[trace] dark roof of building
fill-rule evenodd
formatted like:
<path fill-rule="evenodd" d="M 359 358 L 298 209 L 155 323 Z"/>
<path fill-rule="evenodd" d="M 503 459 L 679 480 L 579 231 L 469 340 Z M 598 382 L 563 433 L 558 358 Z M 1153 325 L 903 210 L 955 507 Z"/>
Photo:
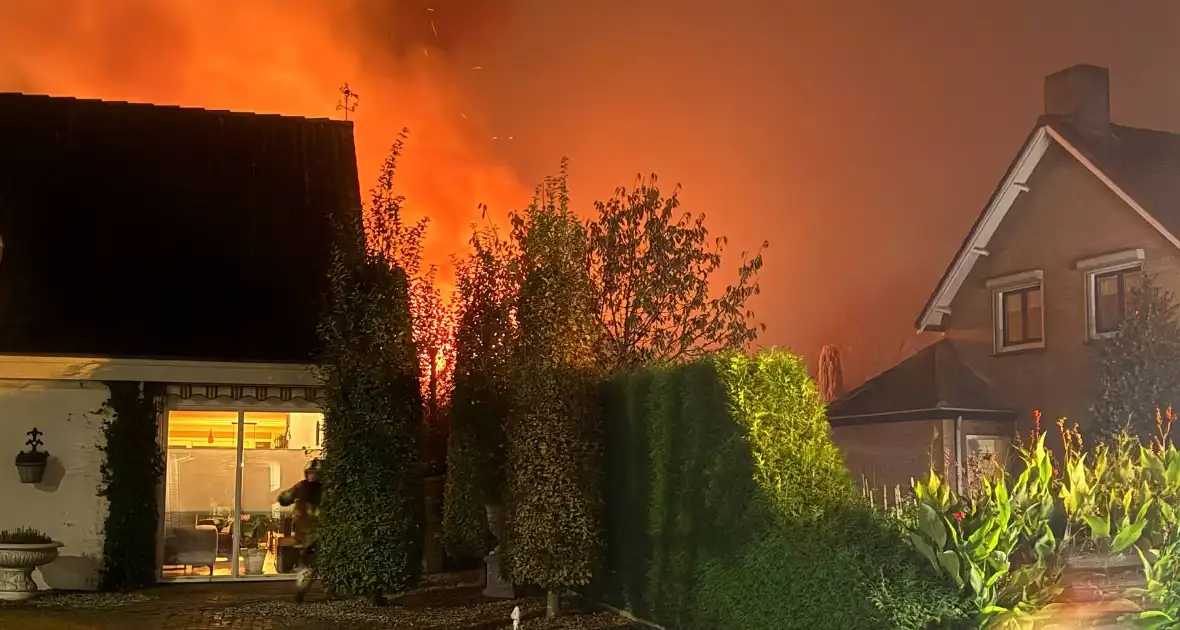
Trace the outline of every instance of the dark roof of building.
<path fill-rule="evenodd" d="M 999 393 L 959 359 L 952 340 L 942 340 L 925 348 L 832 402 L 828 407 L 828 417 L 834 424 L 896 420 L 945 418 L 955 411 L 972 411 L 972 418 L 1009 417 L 1015 414 L 1001 403 Z"/>
<path fill-rule="evenodd" d="M 241 361 L 305 362 L 315 353 L 317 321 L 326 284 L 331 212 L 359 212 L 360 196 L 352 128 L 349 122 L 19 94 L 0 93 L 0 345 L 0 353 Z"/>
<path fill-rule="evenodd" d="M 1042 115 L 1022 145 L 1027 146 L 1041 127 L 1048 126 L 1059 134 L 1170 233 L 1180 236 L 1180 134 L 1109 124 L 1109 134 L 1083 133 L 1065 117 Z M 963 241 L 953 260 L 957 260 L 970 245 L 995 198 L 1004 192 L 1004 184 L 1021 159 L 1023 149 L 1015 158 Z M 954 267 L 953 261 L 931 292 L 914 325 L 918 329 L 922 329 L 923 319 Z"/>
<path fill-rule="evenodd" d="M 1172 234 L 1180 234 L 1180 134 L 1111 124 L 1109 135 L 1084 134 L 1066 120 L 1045 116 L 1040 122 L 1049 125 L 1066 139 Z"/>

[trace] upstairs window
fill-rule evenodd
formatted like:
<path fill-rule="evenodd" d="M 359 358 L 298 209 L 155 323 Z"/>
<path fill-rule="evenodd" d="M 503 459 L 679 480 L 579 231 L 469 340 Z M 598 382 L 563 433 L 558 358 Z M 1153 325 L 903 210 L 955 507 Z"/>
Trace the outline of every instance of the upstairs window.
<path fill-rule="evenodd" d="M 1109 335 L 1118 331 L 1127 312 L 1131 291 L 1140 285 L 1143 273 L 1141 265 L 1102 273 L 1093 274 L 1092 303 L 1094 330 L 1095 336 Z"/>
<path fill-rule="evenodd" d="M 1002 342 L 1004 347 L 1017 346 L 1043 342 L 1042 292 L 1040 285 L 1031 287 L 1002 292 L 1003 308 L 1003 319 L 1002 324 L 1003 338 Z"/>
<path fill-rule="evenodd" d="M 997 353 L 1016 350 L 1044 347 L 1044 310 L 1042 273 L 1037 270 L 989 280 L 986 285 L 993 291 L 994 305 L 994 348 Z"/>
<path fill-rule="evenodd" d="M 1117 333 L 1129 309 L 1133 291 L 1142 283 L 1144 255 L 1143 249 L 1135 249 L 1098 256 L 1079 261 L 1077 267 L 1083 274 L 1084 280 L 1088 337 L 1095 340 L 1109 337 Z"/>

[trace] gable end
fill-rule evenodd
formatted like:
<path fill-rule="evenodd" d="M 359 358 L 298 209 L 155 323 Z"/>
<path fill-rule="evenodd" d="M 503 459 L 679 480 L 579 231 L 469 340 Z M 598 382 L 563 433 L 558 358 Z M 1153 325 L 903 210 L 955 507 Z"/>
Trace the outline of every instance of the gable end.
<path fill-rule="evenodd" d="M 1105 173 L 1086 155 L 1049 124 L 1041 123 L 1031 134 L 987 204 L 979 216 L 934 290 L 928 299 L 915 323 L 915 328 L 919 333 L 929 330 L 942 330 L 943 318 L 951 313 L 950 306 L 965 280 L 980 257 L 989 255 L 987 248 L 991 239 L 1018 196 L 1029 189 L 1027 183 L 1047 150 L 1050 142 L 1056 142 L 1170 242 L 1180 249 L 1180 240 L 1165 227 Z"/>

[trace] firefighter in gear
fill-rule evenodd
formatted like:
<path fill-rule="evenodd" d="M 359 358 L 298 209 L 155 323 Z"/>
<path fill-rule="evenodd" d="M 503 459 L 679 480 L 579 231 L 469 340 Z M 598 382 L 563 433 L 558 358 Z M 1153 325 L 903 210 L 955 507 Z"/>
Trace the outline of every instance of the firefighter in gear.
<path fill-rule="evenodd" d="M 297 577 L 295 601 L 299 602 L 303 601 L 315 578 L 314 569 L 314 557 L 318 541 L 317 537 L 319 510 L 322 494 L 322 487 L 319 479 L 320 459 L 313 459 L 304 470 L 304 479 L 280 494 L 278 498 L 279 504 L 283 506 L 294 506 L 292 524 L 296 547 L 299 551 L 299 572 Z"/>

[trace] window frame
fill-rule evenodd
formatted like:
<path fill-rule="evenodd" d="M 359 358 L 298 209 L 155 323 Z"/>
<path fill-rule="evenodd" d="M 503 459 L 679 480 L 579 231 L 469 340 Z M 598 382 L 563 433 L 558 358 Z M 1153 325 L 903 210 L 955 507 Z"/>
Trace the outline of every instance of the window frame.
<path fill-rule="evenodd" d="M 1125 279 L 1128 272 L 1144 273 L 1144 266 L 1142 261 L 1134 261 L 1095 269 L 1087 271 L 1085 275 L 1087 335 L 1089 340 L 1099 340 L 1111 338 L 1118 334 L 1118 329 L 1099 331 L 1099 316 L 1098 301 L 1099 297 L 1098 284 L 1101 279 L 1113 276 L 1118 278 L 1118 295 L 1120 304 L 1125 309 L 1127 294 Z"/>
<path fill-rule="evenodd" d="M 1045 289 L 1042 270 L 1034 270 L 988 280 L 985 284 L 992 293 L 993 329 L 993 350 L 996 355 L 1025 350 L 1044 348 L 1046 341 L 1045 312 L 1046 308 Z M 1007 343 L 1007 321 L 1006 296 L 1016 293 L 1021 293 L 1022 317 L 1023 330 L 1027 331 L 1028 323 L 1027 293 L 1033 290 L 1038 290 L 1041 296 L 1040 315 L 1040 327 L 1041 333 L 1039 339 L 1028 339 L 1025 331 L 1025 341 Z"/>
<path fill-rule="evenodd" d="M 1007 470 L 1011 460 L 1013 443 L 1012 438 L 1005 435 L 983 434 L 970 433 L 963 436 L 963 452 L 965 475 L 965 480 L 969 487 L 975 481 L 972 477 L 972 472 L 967 465 L 971 457 L 971 448 L 973 441 L 977 444 L 983 441 L 995 441 L 1000 448 L 993 454 L 997 457 L 992 460 L 997 470 Z"/>

